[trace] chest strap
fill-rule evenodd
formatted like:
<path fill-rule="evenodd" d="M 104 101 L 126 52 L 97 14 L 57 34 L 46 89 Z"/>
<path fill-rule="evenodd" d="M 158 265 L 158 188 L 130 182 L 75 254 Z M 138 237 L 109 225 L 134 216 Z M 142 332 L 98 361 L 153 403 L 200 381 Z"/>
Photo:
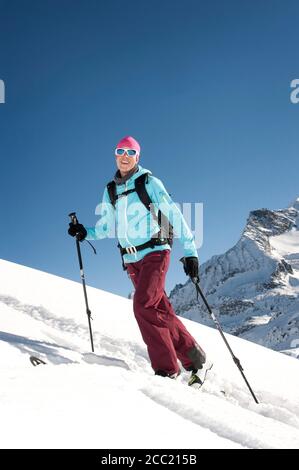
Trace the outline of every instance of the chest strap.
<path fill-rule="evenodd" d="M 158 238 L 158 234 L 155 234 L 151 239 L 144 243 L 140 245 L 134 246 L 124 247 L 124 248 L 119 245 L 121 244 L 117 244 L 120 250 L 122 256 L 126 254 L 133 254 L 147 248 L 153 248 L 157 246 L 163 245 L 168 243 L 168 240 L 165 238 Z"/>

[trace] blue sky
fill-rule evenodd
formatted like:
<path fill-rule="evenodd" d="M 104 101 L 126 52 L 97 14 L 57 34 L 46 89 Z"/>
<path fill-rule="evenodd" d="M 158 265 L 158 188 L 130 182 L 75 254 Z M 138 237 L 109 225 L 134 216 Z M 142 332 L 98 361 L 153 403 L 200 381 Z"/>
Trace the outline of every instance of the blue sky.
<path fill-rule="evenodd" d="M 142 148 L 141 164 L 162 180 L 176 202 L 202 202 L 204 206 L 204 222 L 203 245 L 199 252 L 201 262 L 228 249 L 238 240 L 250 210 L 265 207 L 274 209 L 286 207 L 299 194 L 298 177 L 299 170 L 298 139 L 299 106 L 290 102 L 290 82 L 299 76 L 298 50 L 299 2 L 274 0 L 235 1 L 167 0 L 111 1 L 80 0 L 0 1 L 0 77 L 6 85 L 6 104 L 0 104 L 1 197 L 0 202 L 1 258 L 26 265 L 75 280 L 80 280 L 74 242 L 67 234 L 68 213 L 76 209 L 80 221 L 89 227 L 96 222 L 95 207 L 101 199 L 104 187 L 115 173 L 114 148 L 120 138 L 129 134 L 137 138 Z M 126 296 L 131 289 L 130 281 L 122 270 L 115 240 L 96 241 L 98 255 L 94 256 L 87 244 L 82 244 L 87 284 Z M 185 282 L 186 277 L 178 260 L 182 255 L 180 244 L 176 241 L 167 282 L 167 292 L 178 282 Z"/>

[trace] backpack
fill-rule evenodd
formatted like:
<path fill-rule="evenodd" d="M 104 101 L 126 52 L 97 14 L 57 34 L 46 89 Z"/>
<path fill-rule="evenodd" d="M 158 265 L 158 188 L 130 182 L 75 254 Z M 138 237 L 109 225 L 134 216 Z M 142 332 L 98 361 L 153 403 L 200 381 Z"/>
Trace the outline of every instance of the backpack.
<path fill-rule="evenodd" d="M 135 188 L 125 191 L 118 195 L 116 189 L 116 184 L 114 180 L 107 184 L 107 188 L 111 204 L 112 204 L 115 209 L 116 202 L 119 197 L 127 196 L 128 194 L 136 191 L 140 200 L 146 208 L 151 214 L 153 218 L 158 224 L 160 228 L 159 235 L 156 239 L 157 241 L 161 238 L 166 239 L 168 244 L 171 246 L 173 245 L 173 227 L 170 223 L 167 217 L 159 210 L 157 216 L 152 205 L 152 201 L 146 189 L 146 184 L 148 184 L 148 173 L 144 173 L 135 179 Z M 161 244 L 160 242 L 155 244 Z"/>

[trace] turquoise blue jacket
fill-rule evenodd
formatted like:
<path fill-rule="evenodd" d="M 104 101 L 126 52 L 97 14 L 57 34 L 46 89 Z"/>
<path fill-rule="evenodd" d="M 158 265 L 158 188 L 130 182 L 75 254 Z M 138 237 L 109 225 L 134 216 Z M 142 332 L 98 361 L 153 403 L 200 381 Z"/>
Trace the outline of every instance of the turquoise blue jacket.
<path fill-rule="evenodd" d="M 140 201 L 136 191 L 117 199 L 115 209 L 111 204 L 107 189 L 105 188 L 102 203 L 96 213 L 100 217 L 95 227 L 87 228 L 87 240 L 96 240 L 108 237 L 116 237 L 122 247 L 136 246 L 146 242 L 156 233 L 159 231 L 160 227 L 151 214 Z M 123 184 L 117 185 L 117 194 L 120 194 L 127 190 L 134 189 L 134 180 L 142 174 L 148 173 L 148 182 L 146 185 L 146 189 L 154 205 L 156 215 L 160 209 L 168 218 L 174 229 L 174 239 L 178 237 L 183 246 L 184 252 L 184 256 L 198 256 L 193 235 L 188 226 L 179 208 L 175 205 L 163 184 L 158 178 L 154 177 L 150 171 L 143 168 L 139 165 L 138 170 L 134 175 Z M 160 246 L 150 247 L 133 254 L 124 254 L 124 263 L 137 262 L 150 252 L 171 249 L 170 245 L 166 244 Z"/>

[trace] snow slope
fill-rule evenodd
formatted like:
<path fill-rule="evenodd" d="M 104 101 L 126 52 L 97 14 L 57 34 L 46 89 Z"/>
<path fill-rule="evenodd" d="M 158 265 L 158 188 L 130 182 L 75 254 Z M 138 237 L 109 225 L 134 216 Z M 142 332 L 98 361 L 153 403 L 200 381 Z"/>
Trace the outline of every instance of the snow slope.
<path fill-rule="evenodd" d="M 223 254 L 214 256 L 201 266 L 201 285 L 213 310 L 218 312 L 223 328 L 230 333 L 299 358 L 299 197 L 286 209 L 274 211 L 266 209 L 259 209 L 250 213 L 242 235 L 236 245 Z M 184 285 L 179 285 L 174 288 L 170 296 L 177 314 L 196 321 L 210 325 L 210 320 L 203 306 L 197 302 L 193 284 L 189 281 Z"/>
<path fill-rule="evenodd" d="M 248 379 L 260 401 L 259 406 L 254 403 L 217 330 L 183 319 L 184 323 L 204 348 L 215 365 L 201 392 L 186 386 L 188 376 L 184 372 L 176 381 L 154 376 L 148 361 L 147 352 L 136 324 L 132 310 L 132 301 L 88 286 L 96 355 L 90 352 L 90 343 L 81 284 L 9 262 L 0 260 L 0 364 L 1 370 L 0 413 L 1 419 L 0 448 L 93 448 L 106 449 L 167 448 L 171 449 L 230 448 L 299 448 L 299 361 L 236 337 L 227 336 L 236 355 L 241 361 Z M 28 359 L 31 353 L 45 360 L 47 364 L 33 367 Z"/>

